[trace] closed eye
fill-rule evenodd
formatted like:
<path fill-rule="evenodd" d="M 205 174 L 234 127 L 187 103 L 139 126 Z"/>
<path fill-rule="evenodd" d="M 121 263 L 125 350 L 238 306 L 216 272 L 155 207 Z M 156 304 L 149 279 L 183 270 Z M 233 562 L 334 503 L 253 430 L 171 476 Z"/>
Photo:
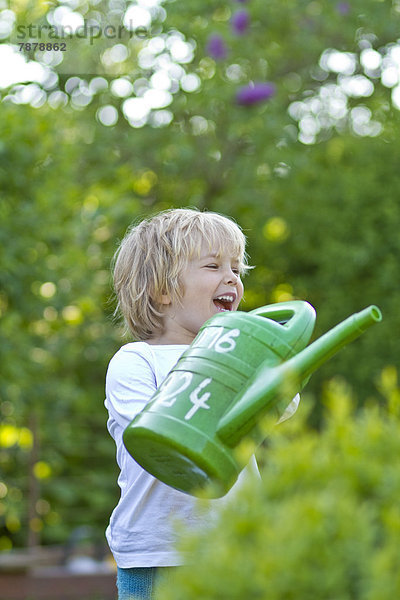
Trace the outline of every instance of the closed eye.
<path fill-rule="evenodd" d="M 205 268 L 216 269 L 220 268 L 219 267 L 219 265 L 214 263 L 210 264 L 205 265 Z M 236 275 L 239 276 L 240 276 L 240 269 L 237 267 L 231 267 L 232 272 Z"/>

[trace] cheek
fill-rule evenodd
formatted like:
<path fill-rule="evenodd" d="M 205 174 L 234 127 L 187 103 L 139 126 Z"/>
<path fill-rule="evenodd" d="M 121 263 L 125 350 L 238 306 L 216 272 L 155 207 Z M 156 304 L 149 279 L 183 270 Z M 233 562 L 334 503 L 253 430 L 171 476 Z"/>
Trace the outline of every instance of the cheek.
<path fill-rule="evenodd" d="M 243 297 L 244 291 L 244 287 L 242 282 L 239 287 L 238 285 L 239 303 Z"/>

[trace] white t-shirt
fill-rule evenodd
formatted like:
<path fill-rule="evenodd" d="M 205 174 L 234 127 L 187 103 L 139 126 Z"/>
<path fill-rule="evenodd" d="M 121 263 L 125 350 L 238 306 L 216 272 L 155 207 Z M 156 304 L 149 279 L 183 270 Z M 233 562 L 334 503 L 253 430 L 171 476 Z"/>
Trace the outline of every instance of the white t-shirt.
<path fill-rule="evenodd" d="M 237 488 L 247 475 L 259 476 L 254 456 L 247 467 L 241 472 L 237 481 L 228 493 L 222 498 L 204 501 L 179 491 L 159 481 L 143 469 L 131 456 L 125 448 L 122 437 L 125 429 L 136 415 L 144 408 L 188 346 L 184 345 L 150 345 L 145 342 L 133 342 L 125 345 L 111 358 L 106 377 L 106 396 L 105 405 L 109 414 L 107 427 L 116 444 L 116 457 L 120 470 L 118 481 L 121 491 L 120 499 L 111 516 L 106 536 L 117 565 L 122 568 L 182 565 L 182 558 L 176 550 L 177 534 L 176 521 L 182 522 L 186 531 L 195 528 L 205 528 L 215 514 L 216 510 L 234 495 Z M 288 418 L 296 411 L 299 399 L 298 394 L 288 407 L 279 422 Z"/>
<path fill-rule="evenodd" d="M 232 489 L 222 498 L 207 501 L 208 511 L 204 510 L 205 501 L 200 502 L 194 497 L 174 489 L 156 479 L 135 462 L 124 446 L 122 436 L 125 429 L 131 421 L 145 406 L 188 346 L 184 345 L 150 345 L 145 342 L 133 342 L 125 345 L 111 358 L 106 377 L 106 396 L 105 405 L 109 413 L 107 427 L 116 444 L 117 449 L 116 456 L 120 471 L 118 482 L 121 489 L 120 499 L 112 514 L 106 534 L 109 545 L 117 564 L 120 568 L 163 566 L 174 566 L 182 564 L 182 558 L 175 549 L 177 539 L 176 520 L 183 522 L 185 529 L 202 528 L 209 522 L 212 510 L 226 501 L 242 478 L 246 476 L 246 470 L 242 472 Z M 247 469 L 258 473 L 255 458 Z"/>

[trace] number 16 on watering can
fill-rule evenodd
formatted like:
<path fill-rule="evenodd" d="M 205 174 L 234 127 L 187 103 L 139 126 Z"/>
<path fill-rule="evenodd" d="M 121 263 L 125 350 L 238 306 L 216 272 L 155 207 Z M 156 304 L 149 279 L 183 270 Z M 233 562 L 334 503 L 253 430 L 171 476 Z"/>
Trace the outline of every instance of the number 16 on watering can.
<path fill-rule="evenodd" d="M 184 353 L 146 407 L 130 424 L 124 432 L 124 442 L 128 451 L 143 468 L 163 482 L 181 491 L 193 494 L 210 482 L 215 482 L 214 495 L 219 496 L 227 492 L 236 480 L 242 467 L 236 460 L 234 449 L 245 436 L 255 434 L 258 422 L 268 412 L 274 411 L 279 418 L 291 399 L 282 393 L 289 379 L 292 383 L 290 391 L 295 395 L 314 371 L 340 349 L 382 318 L 379 307 L 371 306 L 351 316 L 308 346 L 315 324 L 315 310 L 308 302 L 292 301 L 265 306 L 250 312 L 226 312 L 215 315 L 203 325 L 194 341 Z M 298 387 L 293 389 L 293 380 Z"/>

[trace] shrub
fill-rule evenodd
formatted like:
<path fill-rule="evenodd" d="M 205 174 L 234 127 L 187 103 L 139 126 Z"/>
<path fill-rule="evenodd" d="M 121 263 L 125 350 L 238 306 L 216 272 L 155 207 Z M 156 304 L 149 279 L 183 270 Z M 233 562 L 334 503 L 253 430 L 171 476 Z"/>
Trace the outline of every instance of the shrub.
<path fill-rule="evenodd" d="M 356 413 L 345 389 L 333 379 L 326 395 L 327 406 L 323 428 L 318 432 L 306 426 L 304 406 L 293 420 L 274 430 L 261 454 L 262 482 L 250 482 L 241 489 L 234 501 L 223 510 L 216 525 L 200 536 L 185 540 L 182 550 L 191 556 L 188 566 L 177 570 L 174 584 L 158 588 L 157 600 L 190 600 L 194 598 L 224 600 L 266 599 L 271 600 L 391 600 L 399 596 L 400 582 L 398 543 L 400 532 L 400 469 L 398 461 L 400 450 L 400 423 L 396 407 L 400 394 L 392 388 L 389 410 L 376 405 L 363 408 Z"/>

